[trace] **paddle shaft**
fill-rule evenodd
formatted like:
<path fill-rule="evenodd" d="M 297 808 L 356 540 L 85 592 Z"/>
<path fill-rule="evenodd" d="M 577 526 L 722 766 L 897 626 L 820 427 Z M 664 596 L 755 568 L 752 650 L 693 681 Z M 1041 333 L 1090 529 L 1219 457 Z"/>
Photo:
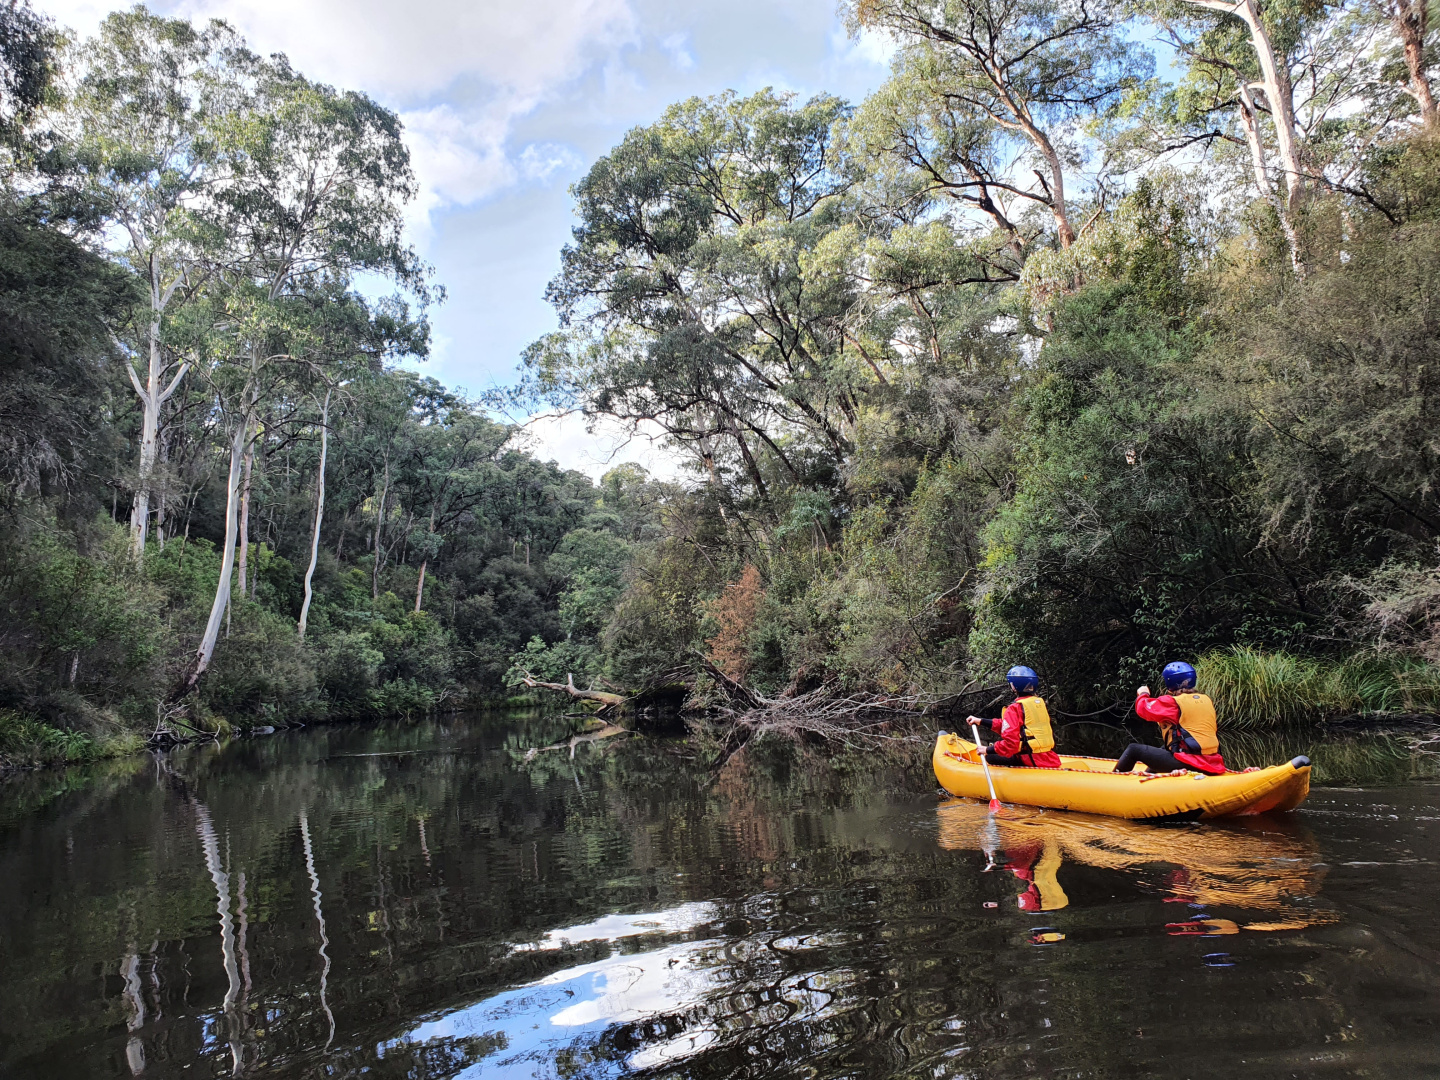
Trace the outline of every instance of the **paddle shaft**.
<path fill-rule="evenodd" d="M 992 811 L 998 808 L 999 802 L 988 767 L 987 761 L 980 740 L 978 725 L 972 722 L 971 726 L 977 751 L 977 755 L 981 762 L 990 795 L 990 807 Z"/>

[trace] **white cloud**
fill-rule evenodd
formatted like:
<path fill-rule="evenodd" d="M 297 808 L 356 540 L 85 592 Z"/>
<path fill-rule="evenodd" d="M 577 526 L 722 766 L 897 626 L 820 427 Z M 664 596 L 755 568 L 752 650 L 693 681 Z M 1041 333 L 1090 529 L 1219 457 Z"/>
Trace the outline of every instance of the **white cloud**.
<path fill-rule="evenodd" d="M 574 170 L 581 160 L 574 151 L 555 143 L 513 148 L 509 144 L 516 121 L 562 91 L 597 64 L 613 64 L 621 50 L 637 42 L 636 20 L 628 0 L 527 0 L 523 3 L 455 0 L 401 3 L 390 0 L 160 0 L 154 8 L 194 20 L 222 18 L 235 26 L 258 52 L 285 52 L 299 71 L 319 80 L 367 92 L 401 113 L 422 193 L 407 217 L 419 241 L 427 240 L 431 215 L 447 206 L 473 204 L 521 181 L 545 182 L 558 170 Z M 46 9 L 60 22 L 88 35 L 107 12 L 128 4 L 75 0 L 54 0 Z"/>
<path fill-rule="evenodd" d="M 887 68 L 894 57 L 898 47 L 895 39 L 889 35 L 865 28 L 855 37 L 851 37 L 842 26 L 837 26 L 832 30 L 831 48 L 840 63 L 881 68 Z"/>
<path fill-rule="evenodd" d="M 192 17 L 222 17 L 233 23 L 261 49 L 287 52 L 300 69 L 345 86 L 361 86 L 392 99 L 406 102 L 429 97 L 471 78 L 517 99 L 533 101 L 579 73 L 595 51 L 607 52 L 634 40 L 634 17 L 627 0 L 480 0 L 425 0 L 405 3 L 384 0 L 181 0 L 176 12 Z"/>
<path fill-rule="evenodd" d="M 687 71 L 695 67 L 695 58 L 689 47 L 689 35 L 682 33 L 674 33 L 664 38 L 660 43 L 661 47 L 670 54 L 674 66 L 681 71 Z"/>
<path fill-rule="evenodd" d="M 543 183 L 549 181 L 555 173 L 563 171 L 577 171 L 585 162 L 571 147 L 560 144 L 546 142 L 527 144 L 518 156 L 519 173 L 527 180 Z"/>
<path fill-rule="evenodd" d="M 528 420 L 522 440 L 526 448 L 543 460 L 555 460 L 562 468 L 578 470 L 597 480 L 608 470 L 622 463 L 632 462 L 640 465 L 656 479 L 673 480 L 682 476 L 683 459 L 663 444 L 663 432 L 652 425 L 633 433 L 616 421 L 604 419 L 591 421 L 588 430 L 585 418 L 579 415 L 538 414 Z"/>

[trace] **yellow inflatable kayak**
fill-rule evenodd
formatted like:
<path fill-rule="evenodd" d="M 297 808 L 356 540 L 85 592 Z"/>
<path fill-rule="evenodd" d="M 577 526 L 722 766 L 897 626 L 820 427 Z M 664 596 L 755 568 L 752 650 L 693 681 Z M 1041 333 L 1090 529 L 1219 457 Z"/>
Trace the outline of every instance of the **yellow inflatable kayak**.
<path fill-rule="evenodd" d="M 1287 811 L 1299 806 L 1308 794 L 1311 768 L 1308 758 L 1298 757 L 1288 763 L 1259 770 L 1212 776 L 1197 773 L 1149 775 L 1141 764 L 1133 773 L 1113 773 L 1114 759 L 1061 755 L 1062 769 L 991 767 L 996 794 L 1000 801 L 1130 819 L 1197 819 Z M 941 731 L 933 753 L 933 766 L 939 783 L 949 794 L 985 800 L 990 796 L 974 743 Z"/>

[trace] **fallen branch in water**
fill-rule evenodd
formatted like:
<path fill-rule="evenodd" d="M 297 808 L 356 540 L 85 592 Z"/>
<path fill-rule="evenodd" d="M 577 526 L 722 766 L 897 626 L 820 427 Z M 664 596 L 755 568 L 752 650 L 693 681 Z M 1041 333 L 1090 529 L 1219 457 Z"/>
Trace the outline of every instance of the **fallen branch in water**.
<path fill-rule="evenodd" d="M 928 731 L 922 736 L 906 729 L 940 714 L 949 714 L 963 699 L 993 694 L 999 687 L 967 687 L 952 695 L 844 692 L 836 683 L 828 682 L 808 691 L 796 692 L 793 683 L 778 698 L 767 698 L 726 675 L 707 660 L 701 662 L 731 702 L 710 712 L 728 725 L 716 763 L 717 769 L 754 737 L 763 734 L 778 734 L 793 740 L 819 739 L 857 748 L 931 737 Z"/>
<path fill-rule="evenodd" d="M 623 705 L 630 699 L 627 695 L 602 691 L 576 688 L 573 679 L 573 674 L 567 673 L 567 680 L 565 684 L 541 681 L 537 679 L 529 672 L 525 671 L 522 676 L 522 683 L 529 688 L 542 688 L 564 693 L 575 699 L 598 701 L 606 709 L 615 708 Z"/>
<path fill-rule="evenodd" d="M 967 686 L 949 695 L 849 692 L 832 680 L 803 691 L 801 673 L 775 698 L 768 697 L 733 677 L 702 655 L 695 662 L 709 677 L 722 703 L 691 711 L 725 728 L 717 761 L 717 768 L 756 735 L 772 733 L 796 740 L 817 739 L 854 747 L 914 740 L 917 736 L 901 729 L 915 726 L 918 721 L 957 711 L 964 700 L 989 697 L 1004 686 Z M 526 670 L 521 677 L 524 686 L 566 693 L 570 698 L 601 702 L 600 716 L 622 708 L 642 705 L 656 688 L 628 694 L 576 688 L 571 674 L 564 684 L 539 680 Z M 674 686 L 675 674 L 663 686 Z"/>

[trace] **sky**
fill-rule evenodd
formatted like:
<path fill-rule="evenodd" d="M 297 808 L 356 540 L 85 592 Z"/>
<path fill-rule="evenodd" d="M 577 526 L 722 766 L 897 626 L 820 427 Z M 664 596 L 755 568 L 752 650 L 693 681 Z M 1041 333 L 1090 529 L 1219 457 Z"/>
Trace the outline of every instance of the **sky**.
<path fill-rule="evenodd" d="M 152 11 L 197 20 L 224 18 L 260 53 L 285 52 L 300 72 L 336 86 L 364 91 L 402 116 L 421 192 L 408 218 L 412 239 L 449 293 L 445 304 L 433 312 L 434 350 L 422 369 L 447 385 L 476 393 L 513 382 L 522 348 L 557 325 L 543 294 L 574 222 L 568 188 L 630 128 L 653 121 L 671 102 L 733 90 L 743 95 L 768 86 L 806 96 L 823 91 L 857 101 L 884 80 L 888 56 L 881 41 L 847 37 L 833 0 L 230 0 L 152 0 Z M 532 450 L 597 477 L 611 463 L 633 459 L 660 475 L 674 475 L 676 462 L 645 438 L 627 443 L 615 429 L 588 433 L 579 417 L 536 422 L 528 428 Z M 81 34 L 91 33 L 108 12 L 129 5 L 95 0 L 32 0 L 34 6 Z"/>

